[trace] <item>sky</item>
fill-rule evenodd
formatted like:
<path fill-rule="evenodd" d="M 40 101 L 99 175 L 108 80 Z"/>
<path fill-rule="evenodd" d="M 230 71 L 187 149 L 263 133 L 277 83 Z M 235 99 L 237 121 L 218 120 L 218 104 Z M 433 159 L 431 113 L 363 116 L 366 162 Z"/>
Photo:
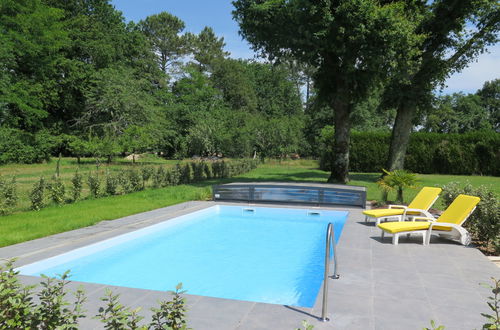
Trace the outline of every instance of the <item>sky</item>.
<path fill-rule="evenodd" d="M 232 20 L 232 13 L 233 7 L 230 0 L 110 0 L 116 9 L 121 11 L 126 20 L 136 22 L 150 15 L 166 11 L 178 17 L 186 23 L 185 32 L 199 33 L 206 26 L 212 27 L 217 36 L 223 37 L 226 44 L 226 50 L 230 52 L 232 58 L 253 58 L 254 54 L 249 44 L 238 35 L 238 24 Z M 475 62 L 471 62 L 468 67 L 461 72 L 453 75 L 446 82 L 447 87 L 441 93 L 448 94 L 457 92 L 474 93 L 483 86 L 484 82 L 495 79 L 500 77 L 500 43 L 489 48 L 489 53 L 485 53 L 479 56 Z"/>

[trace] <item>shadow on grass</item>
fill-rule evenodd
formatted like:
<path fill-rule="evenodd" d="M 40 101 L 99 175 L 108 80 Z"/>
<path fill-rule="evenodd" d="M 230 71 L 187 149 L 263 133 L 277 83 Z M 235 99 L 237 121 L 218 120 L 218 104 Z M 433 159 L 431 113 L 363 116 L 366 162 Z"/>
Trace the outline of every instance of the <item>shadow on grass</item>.
<path fill-rule="evenodd" d="M 380 178 L 380 174 L 376 173 L 350 173 L 349 176 L 350 180 L 359 181 L 375 182 Z"/>

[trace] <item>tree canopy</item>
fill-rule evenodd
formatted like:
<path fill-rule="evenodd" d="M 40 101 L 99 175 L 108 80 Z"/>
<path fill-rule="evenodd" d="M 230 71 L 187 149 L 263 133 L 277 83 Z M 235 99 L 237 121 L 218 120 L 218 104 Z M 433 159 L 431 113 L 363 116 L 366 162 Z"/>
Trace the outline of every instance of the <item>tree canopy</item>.
<path fill-rule="evenodd" d="M 371 89 L 375 88 L 398 69 L 405 67 L 419 39 L 415 33 L 415 23 L 411 17 L 406 17 L 407 7 L 404 2 L 393 2 L 383 3 L 367 0 L 336 1 L 276 0 L 271 1 L 251 0 L 238 0 L 233 2 L 236 10 L 232 13 L 240 26 L 240 32 L 255 48 L 271 59 L 281 59 L 292 58 L 315 67 L 314 80 L 319 97 L 334 110 L 334 151 L 333 168 L 329 181 L 348 182 L 349 134 L 351 126 L 350 116 L 354 107 L 367 97 Z"/>
<path fill-rule="evenodd" d="M 498 6 L 491 0 L 459 1 L 442 0 L 430 2 L 418 1 L 334 0 L 235 0 L 234 16 L 240 25 L 241 32 L 264 57 L 257 60 L 233 59 L 225 48 L 225 39 L 208 26 L 196 34 L 190 32 L 181 19 L 167 12 L 156 13 L 138 22 L 127 22 L 108 0 L 0 0 L 0 149 L 0 162 L 41 162 L 56 154 L 112 158 L 132 153 L 153 152 L 164 157 L 180 159 L 195 156 L 256 157 L 286 157 L 296 153 L 310 158 L 324 154 L 322 136 L 334 136 L 332 160 L 334 166 L 330 180 L 346 182 L 349 166 L 350 130 L 387 132 L 400 123 L 401 109 L 411 104 L 409 129 L 446 133 L 479 130 L 500 131 L 499 79 L 488 82 L 475 94 L 434 95 L 432 91 L 450 73 L 460 69 L 497 38 Z"/>

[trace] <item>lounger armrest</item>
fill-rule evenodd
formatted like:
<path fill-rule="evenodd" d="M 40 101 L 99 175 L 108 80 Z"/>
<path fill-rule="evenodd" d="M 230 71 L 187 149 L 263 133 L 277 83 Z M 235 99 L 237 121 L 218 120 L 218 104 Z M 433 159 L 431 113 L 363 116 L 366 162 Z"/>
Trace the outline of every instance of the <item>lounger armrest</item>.
<path fill-rule="evenodd" d="M 406 212 L 410 212 L 410 211 L 414 212 L 418 212 L 420 213 L 422 217 L 435 219 L 435 218 L 432 214 L 425 210 L 421 209 L 406 208 Z"/>
<path fill-rule="evenodd" d="M 461 228 L 462 227 L 458 225 L 453 223 L 438 222 L 434 222 L 430 224 L 429 230 L 432 230 L 434 226 L 444 227 L 455 228 Z"/>
<path fill-rule="evenodd" d="M 389 205 L 389 209 L 396 208 L 405 209 L 406 211 L 407 207 L 408 206 L 402 205 L 391 205 L 393 204 Z"/>
<path fill-rule="evenodd" d="M 420 214 L 427 216 L 425 217 L 430 217 L 427 213 L 426 215 L 426 211 L 421 209 L 407 208 L 406 209 L 407 212 L 413 211 L 411 212 L 417 212 L 422 213 Z"/>
<path fill-rule="evenodd" d="M 414 222 L 416 220 L 422 221 L 420 220 L 422 220 L 430 222 L 435 222 L 436 220 L 435 218 L 431 217 L 413 217 Z"/>

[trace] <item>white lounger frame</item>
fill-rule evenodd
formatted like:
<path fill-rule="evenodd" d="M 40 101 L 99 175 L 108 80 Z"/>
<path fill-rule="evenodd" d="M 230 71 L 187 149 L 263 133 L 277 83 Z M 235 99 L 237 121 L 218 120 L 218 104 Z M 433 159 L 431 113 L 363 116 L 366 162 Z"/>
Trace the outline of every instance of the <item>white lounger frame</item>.
<path fill-rule="evenodd" d="M 412 221 L 416 217 L 424 215 L 426 217 L 432 218 L 432 216 L 427 210 L 409 208 L 404 205 L 389 205 L 388 209 L 403 209 L 403 215 L 397 215 L 377 217 L 373 217 L 366 215 L 365 218 L 365 222 L 368 222 L 368 219 L 375 219 L 375 227 L 382 222 L 382 220 L 388 221 L 393 218 L 396 221 L 401 221 L 408 220 Z M 407 212 L 419 212 L 419 215 L 407 215 Z M 436 201 L 438 197 L 437 196 L 431 205 Z"/>
<path fill-rule="evenodd" d="M 394 245 L 398 245 L 399 240 L 399 236 L 406 234 L 409 238 L 410 234 L 422 234 L 423 241 L 423 245 L 430 245 L 430 240 L 434 226 L 447 227 L 451 228 L 451 231 L 434 230 L 441 237 L 448 239 L 454 240 L 459 242 L 465 246 L 469 245 L 471 241 L 471 235 L 462 225 L 469 217 L 474 211 L 476 208 L 475 206 L 468 215 L 464 219 L 460 224 L 437 222 L 434 217 L 413 217 L 413 221 L 417 220 L 422 220 L 432 222 L 427 230 L 416 230 L 394 233 L 392 243 Z M 382 229 L 381 238 L 383 241 L 384 237 L 385 231 Z"/>

